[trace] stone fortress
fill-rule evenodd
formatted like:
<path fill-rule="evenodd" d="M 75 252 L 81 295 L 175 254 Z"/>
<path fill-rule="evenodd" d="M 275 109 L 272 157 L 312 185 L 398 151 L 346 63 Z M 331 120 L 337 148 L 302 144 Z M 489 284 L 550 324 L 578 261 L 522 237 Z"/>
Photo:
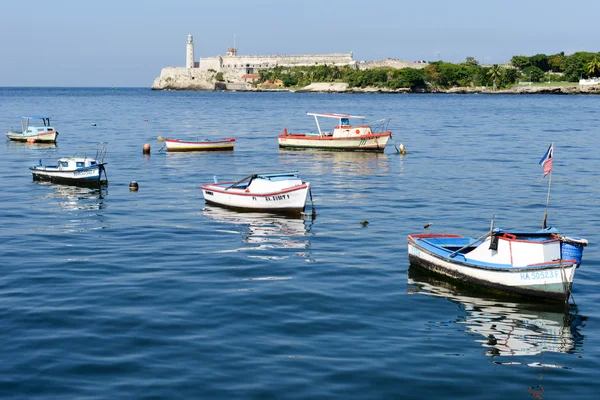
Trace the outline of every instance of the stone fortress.
<path fill-rule="evenodd" d="M 221 75 L 228 90 L 248 90 L 252 88 L 251 82 L 258 77 L 258 71 L 273 68 L 277 66 L 289 67 L 298 66 L 330 65 L 364 69 L 385 66 L 400 68 L 410 67 L 415 68 L 423 68 L 427 63 L 415 63 L 392 59 L 358 62 L 353 59 L 353 52 L 345 53 L 302 55 L 282 55 L 252 56 L 238 55 L 237 48 L 228 48 L 226 55 L 209 57 L 195 61 L 193 36 L 189 34 L 187 39 L 186 50 L 186 67 L 167 67 L 163 68 L 159 77 L 155 79 L 151 89 L 196 90 L 214 90 L 217 74 Z"/>

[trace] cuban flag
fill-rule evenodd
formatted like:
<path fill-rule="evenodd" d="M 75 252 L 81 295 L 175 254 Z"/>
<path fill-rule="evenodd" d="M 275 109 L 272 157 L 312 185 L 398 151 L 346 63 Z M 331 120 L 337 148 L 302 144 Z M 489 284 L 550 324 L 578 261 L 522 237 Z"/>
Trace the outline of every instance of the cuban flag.
<path fill-rule="evenodd" d="M 539 164 L 543 166 L 544 170 L 543 169 L 543 174 L 542 181 L 552 170 L 553 148 L 553 143 L 552 143 L 542 158 L 539 162 Z"/>

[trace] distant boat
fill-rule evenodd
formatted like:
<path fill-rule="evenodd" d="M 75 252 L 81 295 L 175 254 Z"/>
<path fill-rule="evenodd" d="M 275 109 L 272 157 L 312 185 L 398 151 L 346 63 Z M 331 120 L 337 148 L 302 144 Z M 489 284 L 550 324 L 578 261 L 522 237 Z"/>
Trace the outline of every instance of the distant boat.
<path fill-rule="evenodd" d="M 446 276 L 497 290 L 541 298 L 566 301 L 569 297 L 576 269 L 581 263 L 583 248 L 589 243 L 584 239 L 566 237 L 553 227 L 534 232 L 509 231 L 491 228 L 490 232 L 477 239 L 473 239 L 455 234 L 412 234 L 407 237 L 409 262 Z"/>
<path fill-rule="evenodd" d="M 314 116 L 317 127 L 317 132 L 299 133 L 289 133 L 284 128 L 284 134 L 278 136 L 279 148 L 298 149 L 310 149 L 354 151 L 384 152 L 387 142 L 391 136 L 391 132 L 387 130 L 390 119 L 388 118 L 377 121 L 375 128 L 364 124 L 365 117 L 342 114 L 312 113 L 307 113 L 307 115 Z M 332 132 L 323 131 L 320 126 L 318 117 L 328 118 L 337 120 L 337 125 L 334 127 Z M 349 124 L 351 119 L 363 119 L 362 124 L 353 126 Z"/>
<path fill-rule="evenodd" d="M 41 159 L 38 164 L 30 167 L 34 180 L 47 181 L 64 184 L 86 186 L 99 186 L 108 183 L 105 168 L 104 157 L 106 150 L 106 143 L 101 143 L 95 146 L 96 154 L 92 157 L 87 155 L 87 149 L 83 149 L 79 151 L 72 157 L 61 157 L 56 165 L 42 165 Z"/>
<path fill-rule="evenodd" d="M 282 212 L 300 212 L 304 211 L 310 188 L 310 184 L 301 180 L 296 172 L 253 174 L 235 182 L 224 182 L 205 184 L 201 186 L 205 202 L 238 209 Z"/>
<path fill-rule="evenodd" d="M 50 117 L 46 116 L 19 116 L 21 119 L 21 130 L 15 130 L 11 127 L 10 131 L 5 134 L 10 140 L 26 142 L 28 141 L 33 142 L 38 142 L 55 143 L 59 133 L 50 125 Z M 35 126 L 30 122 L 33 120 L 41 120 L 42 125 Z"/>
<path fill-rule="evenodd" d="M 169 139 L 165 139 L 166 146 L 168 151 L 177 151 L 181 152 L 188 151 L 229 151 L 234 149 L 235 139 L 233 138 L 227 138 L 214 141 L 207 139 L 202 141 L 198 140 L 194 141 L 187 141 L 175 139 Z"/>

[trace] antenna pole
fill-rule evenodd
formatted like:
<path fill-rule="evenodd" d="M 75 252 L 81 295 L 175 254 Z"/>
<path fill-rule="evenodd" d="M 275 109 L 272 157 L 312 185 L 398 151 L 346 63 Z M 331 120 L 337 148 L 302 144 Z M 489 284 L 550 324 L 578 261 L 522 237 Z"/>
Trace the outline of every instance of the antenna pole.
<path fill-rule="evenodd" d="M 552 173 L 552 169 L 549 174 L 548 187 L 547 199 L 545 212 L 542 225 L 542 229 L 546 229 L 547 216 L 549 205 L 550 197 L 551 183 Z M 554 154 L 552 154 L 552 157 L 554 157 Z"/>

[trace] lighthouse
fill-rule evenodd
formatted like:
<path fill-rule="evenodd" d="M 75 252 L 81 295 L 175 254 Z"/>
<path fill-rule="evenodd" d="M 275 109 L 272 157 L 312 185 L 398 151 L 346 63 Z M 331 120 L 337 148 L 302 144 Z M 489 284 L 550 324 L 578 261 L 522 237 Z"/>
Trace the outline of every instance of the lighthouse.
<path fill-rule="evenodd" d="M 188 36 L 186 48 L 186 68 L 193 68 L 194 66 L 194 49 L 193 36 L 189 33 Z"/>

